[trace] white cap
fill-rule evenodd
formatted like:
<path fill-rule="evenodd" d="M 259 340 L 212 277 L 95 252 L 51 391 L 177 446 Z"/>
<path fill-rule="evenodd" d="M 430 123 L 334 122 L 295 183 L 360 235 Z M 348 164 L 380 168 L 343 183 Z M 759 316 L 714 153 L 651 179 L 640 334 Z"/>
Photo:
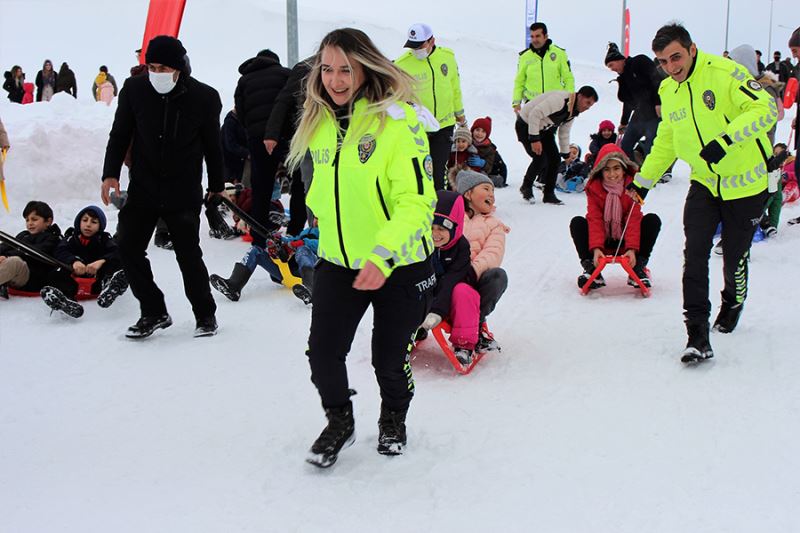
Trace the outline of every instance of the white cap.
<path fill-rule="evenodd" d="M 407 41 L 403 47 L 408 48 L 417 49 L 426 41 L 433 37 L 433 31 L 429 25 L 422 23 L 415 23 L 409 28 L 408 32 Z"/>

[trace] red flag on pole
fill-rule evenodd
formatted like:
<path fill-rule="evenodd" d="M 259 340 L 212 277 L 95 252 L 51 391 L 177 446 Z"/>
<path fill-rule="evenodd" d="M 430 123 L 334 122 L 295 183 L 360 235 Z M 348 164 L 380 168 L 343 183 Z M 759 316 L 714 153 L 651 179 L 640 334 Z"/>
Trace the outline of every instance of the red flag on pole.
<path fill-rule="evenodd" d="M 152 38 L 159 35 L 169 35 L 177 38 L 185 6 L 186 0 L 150 0 L 142 46 L 142 52 L 140 56 L 140 63 L 144 64 L 147 47 Z"/>
<path fill-rule="evenodd" d="M 624 50 L 623 55 L 627 57 L 630 55 L 630 9 L 625 9 L 625 29 Z"/>

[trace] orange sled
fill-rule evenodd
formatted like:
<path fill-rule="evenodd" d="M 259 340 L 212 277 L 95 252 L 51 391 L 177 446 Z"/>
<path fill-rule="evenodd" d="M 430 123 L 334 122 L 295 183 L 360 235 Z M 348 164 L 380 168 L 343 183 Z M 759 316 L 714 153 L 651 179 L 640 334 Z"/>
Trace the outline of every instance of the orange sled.
<path fill-rule="evenodd" d="M 98 294 L 91 294 L 91 288 L 97 278 L 93 277 L 81 277 L 73 276 L 73 279 L 78 283 L 78 289 L 76 297 L 77 300 L 87 300 L 97 298 Z M 37 292 L 24 291 L 10 287 L 8 287 L 8 291 L 9 295 L 28 297 L 39 297 L 41 293 Z"/>
<path fill-rule="evenodd" d="M 591 286 L 594 281 L 608 264 L 619 264 L 630 277 L 634 281 L 644 297 L 650 297 L 650 290 L 634 272 L 627 257 L 623 256 L 606 255 L 600 259 L 598 265 L 580 290 L 582 295 L 586 295 L 591 290 Z"/>
<path fill-rule="evenodd" d="M 440 324 L 429 331 L 431 333 L 447 359 L 456 371 L 460 374 L 464 375 L 469 374 L 481 359 L 482 359 L 486 352 L 474 352 L 471 362 L 467 365 L 463 365 L 456 357 L 453 348 L 448 339 L 451 330 L 451 326 L 447 321 L 443 320 Z M 492 334 L 486 328 L 485 332 L 490 335 Z"/>

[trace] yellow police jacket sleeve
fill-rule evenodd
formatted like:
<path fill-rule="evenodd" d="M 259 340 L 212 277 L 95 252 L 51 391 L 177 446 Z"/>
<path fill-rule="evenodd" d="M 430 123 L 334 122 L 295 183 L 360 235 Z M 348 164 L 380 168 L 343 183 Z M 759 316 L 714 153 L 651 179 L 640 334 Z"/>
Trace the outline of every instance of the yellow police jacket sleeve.
<path fill-rule="evenodd" d="M 393 138 L 397 140 L 386 168 L 386 177 L 390 190 L 387 201 L 391 215 L 390 219 L 376 234 L 376 245 L 368 259 L 372 262 L 388 277 L 394 268 L 424 260 L 432 250 L 430 236 L 435 198 L 432 179 L 426 173 L 424 165 L 428 151 L 427 140 L 421 124 L 416 123 L 417 134 L 412 133 L 411 126 L 407 121 L 397 121 L 392 125 L 406 130 Z"/>
<path fill-rule="evenodd" d="M 738 70 L 732 74 L 728 87 L 730 99 L 736 111 L 741 112 L 726 126 L 726 133 L 733 143 L 737 143 L 752 140 L 755 135 L 768 131 L 775 123 L 778 113 L 777 105 L 774 100 L 756 81 L 749 77 L 740 80 L 735 76 L 742 71 Z"/>
<path fill-rule="evenodd" d="M 524 89 L 526 82 L 526 65 L 523 56 L 519 56 L 517 72 L 514 82 L 512 105 L 518 105 L 522 102 Z"/>
<path fill-rule="evenodd" d="M 673 132 L 667 117 L 660 122 L 650 153 L 645 160 L 639 173 L 635 176 L 634 183 L 639 186 L 650 190 L 654 186 L 663 174 L 676 159 L 676 155 L 673 138 Z"/>
<path fill-rule="evenodd" d="M 571 92 L 575 92 L 575 83 L 574 76 L 572 72 L 566 52 L 562 52 L 561 69 L 561 77 L 563 81 L 564 85 L 564 90 Z"/>
<path fill-rule="evenodd" d="M 464 116 L 464 110 L 462 98 L 459 69 L 454 56 L 451 56 L 452 59 L 451 64 L 454 75 L 450 77 L 450 82 L 452 87 L 454 116 Z"/>

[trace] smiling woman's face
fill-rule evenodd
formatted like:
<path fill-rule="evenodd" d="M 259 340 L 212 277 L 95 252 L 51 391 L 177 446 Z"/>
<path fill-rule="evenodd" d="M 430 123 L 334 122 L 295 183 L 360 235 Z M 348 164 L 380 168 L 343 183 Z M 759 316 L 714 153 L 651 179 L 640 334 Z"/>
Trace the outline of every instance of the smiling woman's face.
<path fill-rule="evenodd" d="M 355 62 L 350 62 L 344 52 L 339 48 L 327 45 L 321 52 L 321 77 L 323 85 L 330 97 L 337 106 L 343 106 L 349 103 L 362 85 L 364 80 L 363 67 Z"/>

